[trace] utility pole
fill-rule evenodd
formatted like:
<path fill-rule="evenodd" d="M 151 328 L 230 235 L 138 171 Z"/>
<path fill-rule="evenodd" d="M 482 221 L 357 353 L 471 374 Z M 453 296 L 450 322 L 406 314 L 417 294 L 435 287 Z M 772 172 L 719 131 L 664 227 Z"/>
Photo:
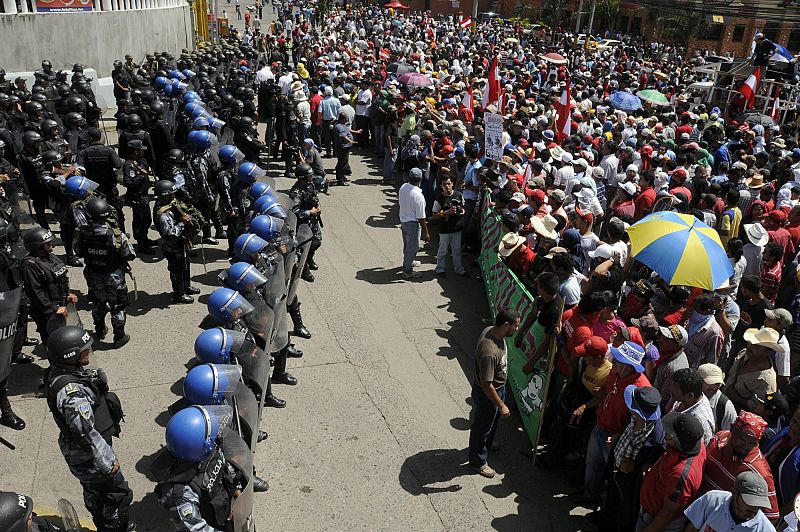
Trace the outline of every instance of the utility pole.
<path fill-rule="evenodd" d="M 478 4 L 479 0 L 473 0 L 472 5 L 472 14 L 471 19 L 472 17 L 473 24 L 477 24 L 478 8 Z"/>
<path fill-rule="evenodd" d="M 589 35 L 591 35 L 593 24 L 593 22 L 597 0 L 592 0 L 592 4 L 588 26 L 587 32 L 587 37 L 585 41 L 585 49 L 589 49 Z"/>
<path fill-rule="evenodd" d="M 582 16 L 583 4 L 583 0 L 579 0 L 579 3 L 577 15 L 575 30 L 576 37 L 577 39 L 577 35 L 580 31 L 580 24 Z"/>

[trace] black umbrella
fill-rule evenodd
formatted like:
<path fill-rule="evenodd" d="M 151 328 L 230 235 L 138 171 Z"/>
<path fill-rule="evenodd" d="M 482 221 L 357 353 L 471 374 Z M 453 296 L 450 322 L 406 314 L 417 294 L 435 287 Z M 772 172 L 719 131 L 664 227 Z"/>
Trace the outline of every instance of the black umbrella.
<path fill-rule="evenodd" d="M 775 120 L 770 116 L 764 114 L 756 113 L 751 113 L 743 116 L 745 122 L 752 126 L 757 125 L 761 125 L 765 127 L 770 127 L 776 125 Z"/>
<path fill-rule="evenodd" d="M 394 62 L 389 64 L 387 68 L 387 72 L 392 73 L 396 73 L 397 76 L 401 76 L 407 73 L 415 72 L 415 68 L 411 65 L 404 63 Z"/>

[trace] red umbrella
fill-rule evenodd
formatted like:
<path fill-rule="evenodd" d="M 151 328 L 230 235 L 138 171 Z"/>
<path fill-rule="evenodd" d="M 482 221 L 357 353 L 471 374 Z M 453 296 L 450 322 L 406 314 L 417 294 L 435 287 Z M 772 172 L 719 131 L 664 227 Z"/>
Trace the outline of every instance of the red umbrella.
<path fill-rule="evenodd" d="M 563 65 L 568 63 L 567 59 L 563 56 L 557 53 L 548 53 L 539 56 L 544 60 L 549 62 L 555 64 Z"/>
<path fill-rule="evenodd" d="M 404 9 L 409 9 L 409 6 L 403 4 L 397 0 L 394 1 L 384 5 L 385 8 Z"/>

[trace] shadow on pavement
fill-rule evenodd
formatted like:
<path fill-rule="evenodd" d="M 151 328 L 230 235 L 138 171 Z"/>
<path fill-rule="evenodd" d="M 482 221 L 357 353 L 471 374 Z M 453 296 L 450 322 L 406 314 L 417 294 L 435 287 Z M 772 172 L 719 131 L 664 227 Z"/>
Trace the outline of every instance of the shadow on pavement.
<path fill-rule="evenodd" d="M 435 493 L 460 491 L 463 487 L 459 482 L 451 482 L 459 477 L 472 474 L 466 463 L 467 459 L 467 449 L 434 449 L 420 452 L 407 458 L 402 465 L 399 475 L 399 481 L 404 490 L 415 496 Z M 433 486 L 441 483 L 451 483 L 445 486 Z"/>
<path fill-rule="evenodd" d="M 136 523 L 137 527 L 137 532 L 144 532 L 172 530 L 173 528 L 169 520 L 168 512 L 161 507 L 154 492 L 149 492 L 139 501 L 135 501 L 130 508 L 130 517 L 132 522 Z"/>
<path fill-rule="evenodd" d="M 129 304 L 126 311 L 129 316 L 140 316 L 145 314 L 155 308 L 163 310 L 173 305 L 171 291 L 154 294 L 142 291 L 138 291 L 138 300 L 134 299 L 132 282 L 129 286 L 130 295 L 129 298 Z"/>
<path fill-rule="evenodd" d="M 402 279 L 401 274 L 402 267 L 398 266 L 393 268 L 386 269 L 378 268 L 370 268 L 361 270 L 356 273 L 356 279 L 367 282 L 371 284 L 396 284 L 406 282 Z"/>

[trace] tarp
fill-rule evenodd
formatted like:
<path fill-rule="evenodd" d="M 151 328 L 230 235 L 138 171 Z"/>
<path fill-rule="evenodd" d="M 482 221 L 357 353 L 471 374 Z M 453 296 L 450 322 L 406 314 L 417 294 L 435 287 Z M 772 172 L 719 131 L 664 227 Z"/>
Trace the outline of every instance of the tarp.
<path fill-rule="evenodd" d="M 499 257 L 497 250 L 505 231 L 501 218 L 491 207 L 487 193 L 482 204 L 482 250 L 480 261 L 485 288 L 492 316 L 496 316 L 499 309 L 514 309 L 523 321 L 534 307 L 534 299 L 513 272 L 509 270 Z M 552 365 L 552 352 L 547 359 L 542 358 L 532 374 L 525 374 L 522 369 L 528 360 L 528 352 L 523 352 L 514 345 L 513 338 L 507 338 L 508 358 L 508 377 L 507 384 L 515 399 L 527 434 L 534 448 L 537 446 L 543 411 Z M 543 337 L 542 331 L 535 327 L 524 332 L 531 354 Z"/>

